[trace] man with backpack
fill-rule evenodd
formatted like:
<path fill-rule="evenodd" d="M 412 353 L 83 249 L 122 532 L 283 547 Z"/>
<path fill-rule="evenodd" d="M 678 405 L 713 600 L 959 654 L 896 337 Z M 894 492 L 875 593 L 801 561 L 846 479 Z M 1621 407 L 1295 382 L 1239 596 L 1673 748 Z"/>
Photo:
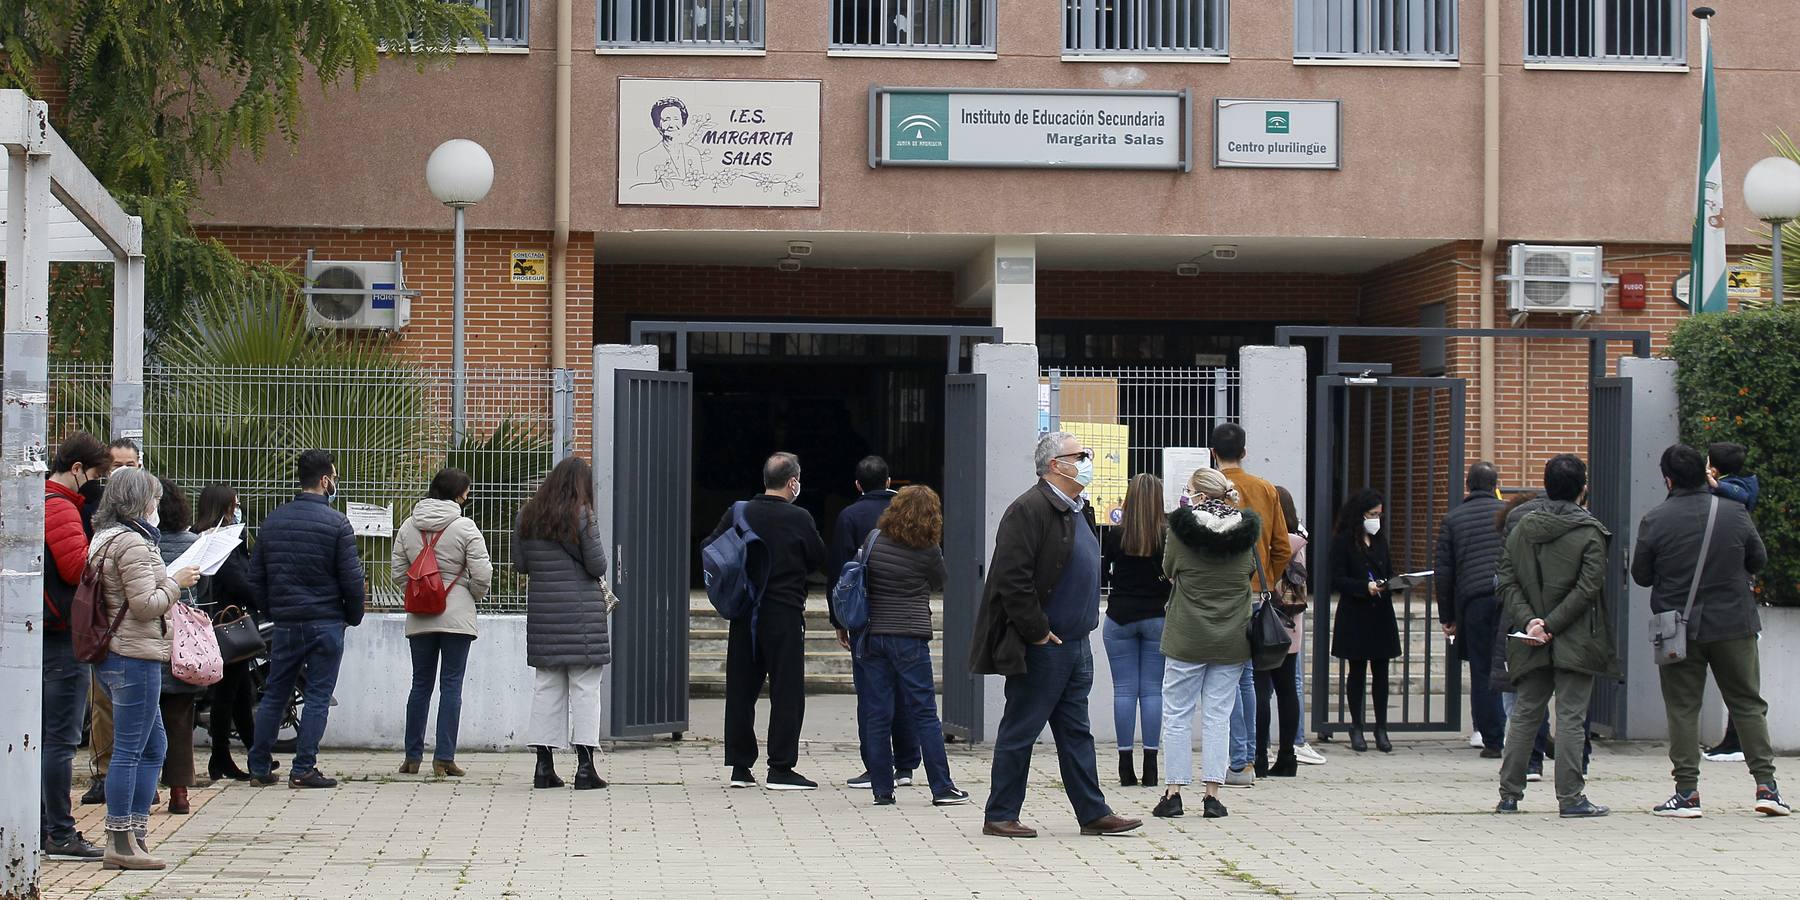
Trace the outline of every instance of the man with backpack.
<path fill-rule="evenodd" d="M 726 673 L 725 750 L 732 788 L 750 788 L 758 785 L 751 770 L 759 756 L 754 729 L 755 705 L 767 680 L 771 706 L 769 725 L 767 789 L 774 790 L 814 790 L 818 785 L 795 772 L 805 703 L 804 684 L 805 607 L 809 577 L 826 563 L 826 548 L 811 513 L 793 504 L 801 492 L 801 466 L 794 453 L 777 452 L 763 466 L 764 492 L 727 510 L 707 540 L 708 545 L 730 532 L 753 554 L 737 557 L 725 564 L 756 581 L 750 610 L 730 620 Z"/>
<path fill-rule="evenodd" d="M 302 452 L 296 463 L 300 494 L 264 519 L 251 560 L 250 582 L 273 620 L 269 674 L 255 719 L 254 742 L 248 759 L 252 782 L 260 786 L 278 783 L 272 772 L 271 750 L 296 683 L 304 677 L 304 707 L 289 775 L 291 788 L 332 788 L 337 783 L 315 768 L 317 750 L 325 728 L 344 648 L 344 629 L 361 623 L 365 607 L 365 576 L 352 529 L 346 517 L 330 505 L 340 482 L 331 453 L 315 449 Z"/>
<path fill-rule="evenodd" d="M 103 477 L 112 463 L 105 446 L 90 434 L 77 431 L 58 447 L 45 488 L 45 544 L 43 657 L 42 668 L 42 791 L 40 804 L 44 855 L 52 859 L 84 861 L 101 859 L 104 850 L 87 842 L 76 829 L 71 809 L 71 762 L 80 741 L 90 678 L 89 667 L 76 659 L 70 627 L 74 597 L 88 560 L 88 532 L 83 528 L 84 486 Z"/>

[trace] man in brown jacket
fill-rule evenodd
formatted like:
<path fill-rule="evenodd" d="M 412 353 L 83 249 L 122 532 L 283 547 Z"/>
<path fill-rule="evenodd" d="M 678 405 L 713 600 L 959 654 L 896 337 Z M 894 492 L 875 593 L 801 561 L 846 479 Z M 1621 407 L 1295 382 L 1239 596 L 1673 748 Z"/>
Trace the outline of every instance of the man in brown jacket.
<path fill-rule="evenodd" d="M 1252 576 L 1251 590 L 1258 595 L 1271 591 L 1292 557 L 1292 551 L 1287 539 L 1288 529 L 1275 485 L 1243 470 L 1242 463 L 1246 450 L 1246 432 L 1239 424 L 1223 423 L 1214 428 L 1210 441 L 1218 469 L 1230 479 L 1238 494 L 1237 506 L 1241 509 L 1253 510 L 1266 525 L 1257 552 L 1262 574 Z M 1253 666 L 1246 666 L 1239 685 L 1238 700 L 1232 717 L 1230 765 L 1226 783 L 1231 786 L 1250 786 L 1256 780 L 1251 768 L 1254 753 L 1257 716 L 1263 712 L 1256 705 L 1256 674 Z"/>
<path fill-rule="evenodd" d="M 1001 520 L 973 640 L 970 663 L 973 673 L 1006 675 L 1005 708 L 994 745 L 991 792 L 986 808 L 983 834 L 1013 838 L 1036 838 L 1037 832 L 1019 822 L 1033 747 L 1047 723 L 1056 743 L 1064 785 L 1084 835 L 1117 835 L 1141 827 L 1141 821 L 1115 815 L 1100 790 L 1093 738 L 1089 726 L 1089 696 L 1093 681 L 1093 661 L 1088 636 L 1099 623 L 1100 547 L 1081 495 L 1093 478 L 1093 454 L 1070 434 L 1055 432 L 1040 438 L 1034 457 L 1038 482 L 1012 503 Z"/>

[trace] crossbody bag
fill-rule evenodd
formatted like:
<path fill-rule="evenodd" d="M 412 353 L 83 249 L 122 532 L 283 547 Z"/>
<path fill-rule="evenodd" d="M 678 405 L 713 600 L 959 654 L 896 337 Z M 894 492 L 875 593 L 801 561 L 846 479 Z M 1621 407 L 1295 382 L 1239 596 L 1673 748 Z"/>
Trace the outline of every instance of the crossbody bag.
<path fill-rule="evenodd" d="M 1688 632 L 1716 522 L 1720 499 L 1715 495 L 1711 499 L 1703 537 L 1685 609 L 1680 611 L 1672 610 L 1653 614 L 1649 619 L 1649 634 L 1655 662 L 1659 665 L 1670 665 L 1685 661 L 1688 656 Z"/>

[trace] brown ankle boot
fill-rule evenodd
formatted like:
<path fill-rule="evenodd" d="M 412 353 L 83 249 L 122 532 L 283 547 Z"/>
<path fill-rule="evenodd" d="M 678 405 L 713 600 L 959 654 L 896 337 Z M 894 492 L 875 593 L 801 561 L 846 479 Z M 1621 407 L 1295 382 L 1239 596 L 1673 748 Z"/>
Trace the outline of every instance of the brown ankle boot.
<path fill-rule="evenodd" d="M 191 809 L 189 797 L 189 789 L 185 787 L 171 787 L 167 811 L 170 815 L 186 815 L 190 813 Z"/>

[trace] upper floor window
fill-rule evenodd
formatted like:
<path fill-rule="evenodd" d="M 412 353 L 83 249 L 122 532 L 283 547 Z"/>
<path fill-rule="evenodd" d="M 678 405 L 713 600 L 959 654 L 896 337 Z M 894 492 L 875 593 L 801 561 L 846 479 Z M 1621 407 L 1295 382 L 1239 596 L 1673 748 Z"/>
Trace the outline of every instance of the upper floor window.
<path fill-rule="evenodd" d="M 598 44 L 604 48 L 698 50 L 753 50 L 763 48 L 764 0 L 598 0 Z"/>
<path fill-rule="evenodd" d="M 1303 59 L 1360 59 L 1455 60 L 1458 53 L 1458 23 L 1457 0 L 1295 0 L 1295 57 Z"/>
<path fill-rule="evenodd" d="M 1680 65 L 1686 62 L 1686 0 L 1526 0 L 1526 62 L 1662 65 Z"/>
<path fill-rule="evenodd" d="M 460 2 L 486 12 L 488 19 L 485 29 L 486 44 L 489 48 L 512 47 L 522 48 L 528 46 L 528 22 L 529 0 L 451 0 L 451 2 Z M 465 39 L 464 47 L 477 47 L 474 41 Z"/>
<path fill-rule="evenodd" d="M 1180 56 L 1224 56 L 1228 51 L 1228 0 L 1064 0 L 1064 52 L 1071 56 L 1133 54 Z"/>
<path fill-rule="evenodd" d="M 950 51 L 992 52 L 994 48 L 995 0 L 832 0 L 831 49 Z"/>

